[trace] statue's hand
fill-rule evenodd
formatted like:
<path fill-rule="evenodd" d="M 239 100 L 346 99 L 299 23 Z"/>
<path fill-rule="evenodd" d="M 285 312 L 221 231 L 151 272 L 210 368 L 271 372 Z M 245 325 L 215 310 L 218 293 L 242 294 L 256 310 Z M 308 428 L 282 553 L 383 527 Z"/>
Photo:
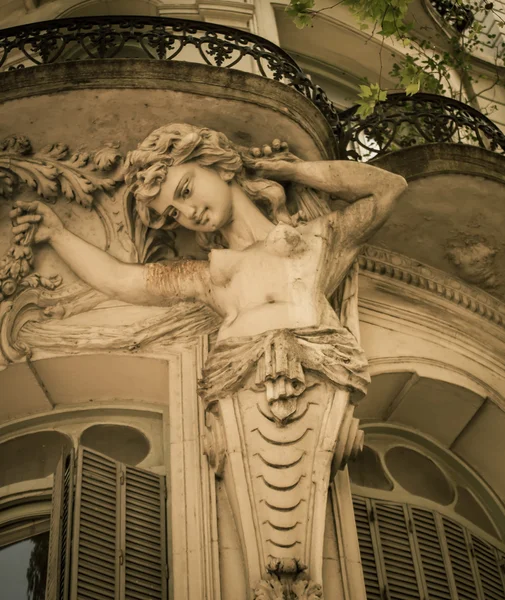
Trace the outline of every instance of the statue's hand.
<path fill-rule="evenodd" d="M 32 230 L 31 239 L 34 243 L 51 241 L 55 235 L 64 230 L 64 226 L 59 218 L 52 209 L 43 203 L 38 201 L 25 201 L 19 200 L 14 203 L 14 209 L 10 212 L 10 216 L 13 226 L 14 239 L 16 243 L 26 243 L 26 237 Z"/>
<path fill-rule="evenodd" d="M 296 174 L 296 163 L 285 161 L 287 160 L 258 160 L 255 166 L 256 172 L 259 176 L 264 178 L 282 181 L 294 181 Z"/>
<path fill-rule="evenodd" d="M 252 147 L 249 151 L 252 156 L 259 159 L 265 157 L 277 158 L 277 156 L 282 155 L 289 155 L 289 145 L 285 142 L 281 142 L 278 138 L 272 141 L 271 145 L 265 144 L 261 148 L 257 147 Z"/>

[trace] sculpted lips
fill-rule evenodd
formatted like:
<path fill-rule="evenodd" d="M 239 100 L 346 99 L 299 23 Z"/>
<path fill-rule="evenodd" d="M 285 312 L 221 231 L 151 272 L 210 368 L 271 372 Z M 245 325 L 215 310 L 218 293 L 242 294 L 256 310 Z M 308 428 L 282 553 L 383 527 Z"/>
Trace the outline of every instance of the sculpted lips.
<path fill-rule="evenodd" d="M 208 221 L 209 219 L 207 213 L 208 208 L 204 208 L 206 209 L 203 209 L 195 220 L 196 223 L 200 225 L 200 224 L 205 225 Z"/>

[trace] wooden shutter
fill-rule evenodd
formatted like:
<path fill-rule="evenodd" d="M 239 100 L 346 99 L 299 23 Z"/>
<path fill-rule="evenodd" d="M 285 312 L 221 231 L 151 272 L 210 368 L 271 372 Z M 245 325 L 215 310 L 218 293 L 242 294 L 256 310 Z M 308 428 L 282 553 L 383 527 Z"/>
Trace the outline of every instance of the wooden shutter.
<path fill-rule="evenodd" d="M 364 499 L 353 497 L 353 504 L 359 544 L 361 560 L 364 576 L 367 600 L 382 600 L 383 596 L 382 589 L 376 556 L 377 551 L 373 540 L 373 536 L 370 519 L 370 503 Z"/>
<path fill-rule="evenodd" d="M 124 573 L 125 600 L 164 600 L 167 595 L 167 580 L 168 576 L 165 537 L 165 482 L 164 478 L 138 468 L 126 467 L 125 472 L 124 499 L 124 546 L 125 550 Z"/>
<path fill-rule="evenodd" d="M 49 549 L 48 554 L 48 567 L 46 585 L 46 599 L 51 600 L 64 600 L 68 599 L 70 568 L 72 524 L 73 519 L 74 456 L 73 452 L 62 456 L 59 462 L 54 476 L 52 502 Z"/>
<path fill-rule="evenodd" d="M 74 501 L 74 457 L 70 457 L 58 466 L 53 494 L 53 522 L 51 528 L 49 568 L 46 596 L 47 600 L 167 600 L 167 568 L 165 512 L 166 497 L 164 477 L 119 463 L 100 453 L 81 447 L 78 451 Z"/>
<path fill-rule="evenodd" d="M 72 573 L 71 600 L 119 600 L 119 494 L 120 474 L 119 463 L 99 453 L 80 447 L 78 454 L 74 528 L 72 560 L 73 558 Z"/>
<path fill-rule="evenodd" d="M 497 553 L 496 549 L 486 542 L 473 535 L 472 536 L 472 541 L 475 559 L 477 564 L 480 581 L 485 600 L 505 600 L 505 591 L 500 566 L 501 560 Z"/>
<path fill-rule="evenodd" d="M 389 600 L 418 600 L 421 596 L 421 589 L 417 569 L 414 560 L 412 540 L 409 534 L 409 523 L 407 519 L 406 509 L 405 505 L 378 502 L 374 502 L 380 538 L 380 542 L 386 577 Z"/>
<path fill-rule="evenodd" d="M 453 520 L 429 510 L 398 503 L 385 502 L 353 496 L 353 501 L 358 538 L 368 600 L 505 600 L 505 558 L 497 548 L 475 535 Z"/>
<path fill-rule="evenodd" d="M 446 566 L 443 552 L 437 529 L 437 523 L 435 517 L 432 511 L 411 507 L 410 509 L 415 529 L 415 538 L 429 600 L 452 600 L 451 589 L 449 583 L 449 577 Z"/>
<path fill-rule="evenodd" d="M 477 591 L 477 585 L 475 579 L 475 572 L 472 559 L 471 552 L 464 529 L 460 525 L 445 517 L 441 521 L 443 521 L 445 534 L 454 580 L 458 595 L 458 600 L 477 600 L 480 596 Z"/>

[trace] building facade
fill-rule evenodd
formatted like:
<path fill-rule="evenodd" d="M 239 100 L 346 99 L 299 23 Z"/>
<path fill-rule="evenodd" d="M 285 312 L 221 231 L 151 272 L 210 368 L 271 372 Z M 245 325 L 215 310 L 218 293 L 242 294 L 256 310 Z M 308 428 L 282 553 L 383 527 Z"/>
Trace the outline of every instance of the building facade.
<path fill-rule="evenodd" d="M 1 5 L 0 222 L 0 576 L 7 600 L 153 598 L 183 600 L 312 600 L 505 599 L 505 476 L 501 458 L 505 451 L 505 267 L 503 233 L 505 222 L 505 89 L 497 84 L 477 97 L 466 87 L 464 102 L 438 96 L 393 94 L 368 117 L 360 117 L 355 106 L 363 77 L 394 87 L 387 73 L 403 49 L 388 46 L 360 28 L 347 8 L 327 2 L 311 27 L 297 31 L 280 2 L 193 2 L 14 0 Z M 193 144 L 199 127 L 224 134 L 244 165 L 241 187 L 262 208 L 262 218 L 277 223 L 269 251 L 254 259 L 214 238 L 209 280 L 240 307 L 285 302 L 264 289 L 289 289 L 301 311 L 260 312 L 235 331 L 229 308 L 225 318 L 179 281 L 201 282 L 210 249 L 187 228 L 148 227 L 130 186 L 162 185 L 146 152 L 165 152 L 164 164 L 179 169 L 187 156 L 207 156 Z M 341 256 L 314 249 L 317 240 L 296 236 L 311 222 L 345 210 L 369 177 L 376 177 L 371 195 L 397 202 L 387 220 L 370 228 L 348 271 L 335 275 Z M 172 269 L 174 283 L 150 282 L 167 290 L 165 302 L 129 296 L 131 277 L 119 275 L 117 264 Z M 305 316 L 314 313 L 322 324 L 322 286 L 334 310 L 351 351 L 336 359 L 343 337 L 308 342 Z M 65 230 L 113 257 L 109 271 L 89 247 L 45 241 L 42 234 L 55 213 Z M 452 26 L 438 4 L 415 0 L 410 8 L 418 26 L 443 32 Z M 325 182 L 315 185 L 319 161 L 337 161 L 350 183 L 340 194 Z M 236 345 L 214 362 L 225 324 L 232 332 L 224 339 L 253 338 L 261 322 L 261 349 Z M 362 346 L 371 379 L 365 398 L 351 368 Z M 474 63 L 481 72 L 504 74 L 489 47 Z M 317 263 L 282 263 L 303 254 L 304 243 L 319 257 Z M 350 227 L 350 239 L 376 208 L 372 203 Z M 150 134 L 174 123 L 182 124 L 180 132 Z M 276 171 L 288 163 L 301 171 Z M 182 179 L 180 193 L 193 184 Z M 402 176 L 409 188 L 396 189 Z"/>

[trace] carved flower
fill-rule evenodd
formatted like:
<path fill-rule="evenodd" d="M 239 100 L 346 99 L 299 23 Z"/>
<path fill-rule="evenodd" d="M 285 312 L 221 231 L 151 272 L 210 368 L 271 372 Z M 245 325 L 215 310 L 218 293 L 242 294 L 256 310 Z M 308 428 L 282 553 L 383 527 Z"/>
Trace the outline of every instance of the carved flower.
<path fill-rule="evenodd" d="M 9 296 L 12 295 L 15 291 L 17 286 L 15 281 L 12 279 L 6 279 L 2 284 L 2 291 L 5 296 Z"/>
<path fill-rule="evenodd" d="M 0 142 L 0 149 L 1 151 L 18 153 L 23 155 L 30 154 L 32 150 L 31 144 L 29 140 L 24 136 L 17 136 L 13 135 L 6 138 Z"/>

